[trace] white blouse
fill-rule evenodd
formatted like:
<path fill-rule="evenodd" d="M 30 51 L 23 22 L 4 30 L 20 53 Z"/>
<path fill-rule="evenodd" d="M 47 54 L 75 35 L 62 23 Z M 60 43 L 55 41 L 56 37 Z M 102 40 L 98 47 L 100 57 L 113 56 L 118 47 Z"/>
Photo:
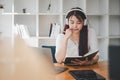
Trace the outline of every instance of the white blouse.
<path fill-rule="evenodd" d="M 98 45 L 96 35 L 94 30 L 90 28 L 88 28 L 88 42 L 89 52 L 94 52 L 98 50 Z M 78 43 L 76 44 L 70 39 L 68 39 L 68 43 L 67 48 L 66 57 L 71 56 L 79 56 L 79 54 L 78 51 L 79 53 L 78 48 Z M 64 37 L 64 34 L 59 34 L 56 40 L 56 52 L 57 52 L 61 45 L 62 41 Z"/>

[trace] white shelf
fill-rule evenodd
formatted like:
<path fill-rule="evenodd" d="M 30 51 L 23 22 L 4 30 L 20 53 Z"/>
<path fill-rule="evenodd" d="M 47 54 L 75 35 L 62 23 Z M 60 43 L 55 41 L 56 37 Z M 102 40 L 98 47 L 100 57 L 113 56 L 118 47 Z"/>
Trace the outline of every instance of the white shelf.
<path fill-rule="evenodd" d="M 2 15 L 13 15 L 13 13 L 0 13 Z"/>
<path fill-rule="evenodd" d="M 110 38 L 109 43 L 109 45 L 120 45 L 120 38 Z"/>
<path fill-rule="evenodd" d="M 106 36 L 97 36 L 98 39 L 108 39 L 108 37 Z"/>
<path fill-rule="evenodd" d="M 12 23 L 11 25 L 12 21 L 12 16 L 10 15 L 0 15 L 0 33 L 1 31 L 3 36 L 11 37 L 12 36 L 12 32 L 11 34 L 12 30 Z"/>
<path fill-rule="evenodd" d="M 120 15 L 120 0 L 109 0 L 109 14 L 112 15 Z"/>
<path fill-rule="evenodd" d="M 109 38 L 112 39 L 120 39 L 120 35 L 110 35 Z"/>
<path fill-rule="evenodd" d="M 41 37 L 45 36 L 48 37 L 49 35 L 50 27 L 51 23 L 56 23 L 60 24 L 60 16 L 58 15 L 40 15 L 39 18 L 39 36 Z M 47 23 L 46 24 L 46 22 L 47 22 Z"/>
<path fill-rule="evenodd" d="M 14 24 L 17 25 L 15 24 L 27 26 L 28 30 L 29 30 L 30 36 L 36 36 L 36 27 L 37 29 L 36 24 L 36 15 L 15 15 L 14 18 Z"/>
<path fill-rule="evenodd" d="M 31 13 L 8 13 L 2 12 L 4 13 L 0 13 L 0 15 L 35 15 L 37 14 Z"/>
<path fill-rule="evenodd" d="M 77 7 L 77 6 L 83 9 L 83 10 L 87 10 L 85 9 L 86 7 L 86 0 L 70 0 L 72 1 L 68 0 L 63 0 L 63 5 L 62 3 L 63 7 L 63 13 L 67 13 L 72 7 Z"/>
<path fill-rule="evenodd" d="M 60 0 L 37 0 L 39 1 L 39 5 L 38 12 L 41 13 L 59 13 L 60 11 L 60 4 L 61 6 Z M 49 3 L 52 3 L 51 4 L 50 10 L 48 10 Z M 51 1 L 52 2 L 50 2 L 50 1 Z"/>
<path fill-rule="evenodd" d="M 108 36 L 108 25 L 107 27 L 108 22 L 108 20 L 107 22 L 108 17 L 104 15 L 98 15 L 100 16 L 94 15 L 89 15 L 88 18 L 89 27 L 92 27 L 95 31 L 98 37 L 99 36 Z"/>
<path fill-rule="evenodd" d="M 29 13 L 12 13 L 15 15 L 35 15 L 37 14 Z"/>
<path fill-rule="evenodd" d="M 31 13 L 35 14 L 36 12 L 36 1 L 38 0 L 14 0 L 14 12 L 20 13 L 24 13 L 23 9 L 25 9 L 26 14 L 27 13 Z M 22 6 L 21 7 L 21 5 L 22 5 Z"/>
<path fill-rule="evenodd" d="M 39 13 L 39 15 L 60 15 L 60 13 Z"/>
<path fill-rule="evenodd" d="M 86 13 L 91 14 L 98 14 L 102 15 L 103 14 L 107 14 L 108 12 L 108 0 L 86 0 Z M 102 5 L 102 6 L 101 7 L 101 5 Z"/>
<path fill-rule="evenodd" d="M 50 40 L 55 39 L 57 38 L 47 37 L 36 37 L 34 38 L 41 39 L 45 39 Z"/>
<path fill-rule="evenodd" d="M 110 14 L 109 19 L 109 35 L 115 35 L 120 36 L 120 16 L 116 15 L 112 15 L 112 17 Z"/>
<path fill-rule="evenodd" d="M 98 39 L 99 54 L 100 54 L 99 57 L 100 55 L 100 60 L 104 60 L 102 61 L 108 60 L 108 39 Z"/>
<path fill-rule="evenodd" d="M 12 4 L 13 4 L 13 0 L 0 0 L 0 4 L 2 4 L 4 8 L 4 12 L 7 13 L 12 13 L 13 10 L 11 9 L 13 9 Z"/>
<path fill-rule="evenodd" d="M 48 40 L 55 40 L 55 38 L 49 37 L 41 37 L 31 36 L 30 38 L 41 40 L 45 40 L 43 39 Z"/>

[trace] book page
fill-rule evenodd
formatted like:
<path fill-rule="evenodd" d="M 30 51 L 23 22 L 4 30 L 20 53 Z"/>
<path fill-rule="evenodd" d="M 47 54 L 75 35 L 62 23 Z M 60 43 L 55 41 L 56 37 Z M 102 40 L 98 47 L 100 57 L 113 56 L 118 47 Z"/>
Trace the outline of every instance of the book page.
<path fill-rule="evenodd" d="M 84 55 L 84 57 L 88 56 L 95 53 L 96 53 L 100 52 L 98 50 L 94 52 L 89 52 Z"/>

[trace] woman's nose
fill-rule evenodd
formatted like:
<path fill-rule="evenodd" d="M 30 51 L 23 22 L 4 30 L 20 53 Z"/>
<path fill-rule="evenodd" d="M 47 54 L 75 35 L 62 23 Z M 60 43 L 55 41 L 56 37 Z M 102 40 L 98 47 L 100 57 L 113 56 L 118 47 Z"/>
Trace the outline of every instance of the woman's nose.
<path fill-rule="evenodd" d="M 77 28 L 77 24 L 75 24 L 74 23 L 73 28 Z"/>

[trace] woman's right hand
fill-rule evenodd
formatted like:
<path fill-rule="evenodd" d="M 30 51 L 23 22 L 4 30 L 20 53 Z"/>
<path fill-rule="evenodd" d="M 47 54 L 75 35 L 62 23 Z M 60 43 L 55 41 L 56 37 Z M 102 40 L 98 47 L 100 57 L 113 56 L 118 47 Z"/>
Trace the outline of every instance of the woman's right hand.
<path fill-rule="evenodd" d="M 72 28 L 71 30 L 70 28 L 66 30 L 65 35 L 65 36 L 67 39 L 70 38 L 71 34 L 72 36 Z"/>

